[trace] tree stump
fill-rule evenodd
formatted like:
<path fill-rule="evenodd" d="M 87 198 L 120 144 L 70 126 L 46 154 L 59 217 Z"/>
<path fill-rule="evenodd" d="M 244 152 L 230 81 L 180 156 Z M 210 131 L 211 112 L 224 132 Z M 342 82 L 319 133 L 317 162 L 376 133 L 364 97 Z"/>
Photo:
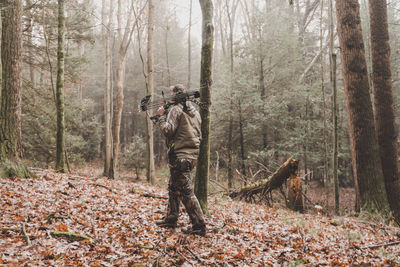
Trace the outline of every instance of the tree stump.
<path fill-rule="evenodd" d="M 290 176 L 289 181 L 289 187 L 288 194 L 287 207 L 292 210 L 302 212 L 304 211 L 304 201 L 302 191 L 301 181 L 300 177 L 296 174 L 294 174 Z"/>

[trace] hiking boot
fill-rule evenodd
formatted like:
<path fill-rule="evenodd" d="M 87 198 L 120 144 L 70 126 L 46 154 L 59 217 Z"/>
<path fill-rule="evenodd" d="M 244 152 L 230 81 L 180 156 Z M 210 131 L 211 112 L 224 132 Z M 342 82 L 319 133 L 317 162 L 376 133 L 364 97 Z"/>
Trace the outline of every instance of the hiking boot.
<path fill-rule="evenodd" d="M 193 234 L 201 236 L 205 236 L 206 234 L 206 226 L 204 225 L 197 225 L 190 227 L 192 228 L 182 230 L 183 233 L 188 234 Z"/>
<path fill-rule="evenodd" d="M 177 226 L 177 222 L 175 222 L 163 219 L 164 220 L 158 220 L 156 221 L 156 225 L 160 226 L 161 227 L 172 228 L 176 228 Z"/>

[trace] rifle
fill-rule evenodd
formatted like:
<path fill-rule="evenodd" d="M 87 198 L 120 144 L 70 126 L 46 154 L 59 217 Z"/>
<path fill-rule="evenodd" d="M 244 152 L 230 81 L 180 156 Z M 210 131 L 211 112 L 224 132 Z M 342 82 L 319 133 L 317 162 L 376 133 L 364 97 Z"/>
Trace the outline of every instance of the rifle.
<path fill-rule="evenodd" d="M 169 107 L 173 105 L 182 104 L 185 106 L 186 101 L 191 101 L 198 104 L 201 104 L 195 99 L 200 97 L 200 93 L 199 89 L 194 89 L 194 90 L 186 92 L 178 92 L 175 96 L 166 99 L 162 90 L 162 94 L 163 98 L 162 100 L 158 99 L 159 100 L 150 101 L 152 95 L 148 95 L 144 97 L 141 101 L 140 105 L 140 109 L 142 112 L 150 110 L 157 109 L 163 105 L 165 111 L 168 112 Z M 155 115 L 149 118 L 155 123 L 158 121 L 161 116 L 159 115 Z"/>

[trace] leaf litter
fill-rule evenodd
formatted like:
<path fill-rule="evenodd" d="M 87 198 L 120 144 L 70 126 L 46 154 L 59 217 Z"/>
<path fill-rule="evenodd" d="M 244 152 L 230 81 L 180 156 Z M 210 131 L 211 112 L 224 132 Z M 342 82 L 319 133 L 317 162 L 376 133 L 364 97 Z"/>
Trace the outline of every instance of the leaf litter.
<path fill-rule="evenodd" d="M 43 170 L 39 178 L 28 179 L 10 178 L 0 178 L 0 203 L 1 207 L 0 228 L 0 265 L 64 266 L 69 265 L 82 266 L 236 266 L 301 265 L 359 265 L 366 264 L 395 266 L 400 264 L 400 229 L 393 227 L 361 221 L 350 217 L 328 217 L 320 215 L 301 214 L 281 208 L 270 208 L 266 206 L 233 201 L 226 197 L 209 196 L 209 205 L 210 216 L 206 217 L 207 233 L 205 237 L 184 234 L 181 229 L 190 225 L 189 219 L 185 212 L 181 210 L 181 217 L 176 230 L 159 228 L 154 221 L 162 218 L 167 204 L 167 190 L 143 184 L 104 178 L 83 177 L 69 174 L 59 174 L 49 170 Z"/>

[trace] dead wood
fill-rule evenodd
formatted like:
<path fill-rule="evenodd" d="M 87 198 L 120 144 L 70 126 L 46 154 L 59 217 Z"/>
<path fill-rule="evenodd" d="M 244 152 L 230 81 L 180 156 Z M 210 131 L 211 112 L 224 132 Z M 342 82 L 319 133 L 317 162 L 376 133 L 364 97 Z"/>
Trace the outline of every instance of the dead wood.
<path fill-rule="evenodd" d="M 93 183 L 92 185 L 104 188 L 111 192 L 111 193 L 115 193 L 113 189 L 104 185 L 96 183 Z"/>
<path fill-rule="evenodd" d="M 169 198 L 165 196 L 161 196 L 150 193 L 145 193 L 140 195 L 143 197 L 155 198 L 160 199 L 167 199 Z"/>
<path fill-rule="evenodd" d="M 26 231 L 25 224 L 22 224 L 22 226 L 21 230 L 23 234 L 28 246 L 32 245 L 31 244 L 30 238 L 29 237 Z"/>
<path fill-rule="evenodd" d="M 82 239 L 91 241 L 91 240 L 95 241 L 93 239 L 87 236 L 74 233 L 69 232 L 65 232 L 55 231 L 50 233 L 52 234 L 50 235 L 55 236 L 62 236 L 71 238 Z"/>
<path fill-rule="evenodd" d="M 184 245 L 184 248 L 190 252 L 199 262 L 202 262 L 205 261 L 196 254 L 186 245 Z"/>
<path fill-rule="evenodd" d="M 358 245 L 353 245 L 353 247 L 359 250 L 369 249 L 373 249 L 383 247 L 392 246 L 400 244 L 400 241 L 396 241 L 394 242 L 390 242 L 382 244 L 373 245 L 362 247 L 356 246 Z"/>
<path fill-rule="evenodd" d="M 272 175 L 258 183 L 244 187 L 238 191 L 232 192 L 230 195 L 231 198 L 236 198 L 243 199 L 248 202 L 255 202 L 255 195 L 260 195 L 261 199 L 265 199 L 268 203 L 270 199 L 270 194 L 274 189 L 278 189 L 286 182 L 289 177 L 297 172 L 299 161 L 294 159 L 291 157 L 276 170 Z"/>

